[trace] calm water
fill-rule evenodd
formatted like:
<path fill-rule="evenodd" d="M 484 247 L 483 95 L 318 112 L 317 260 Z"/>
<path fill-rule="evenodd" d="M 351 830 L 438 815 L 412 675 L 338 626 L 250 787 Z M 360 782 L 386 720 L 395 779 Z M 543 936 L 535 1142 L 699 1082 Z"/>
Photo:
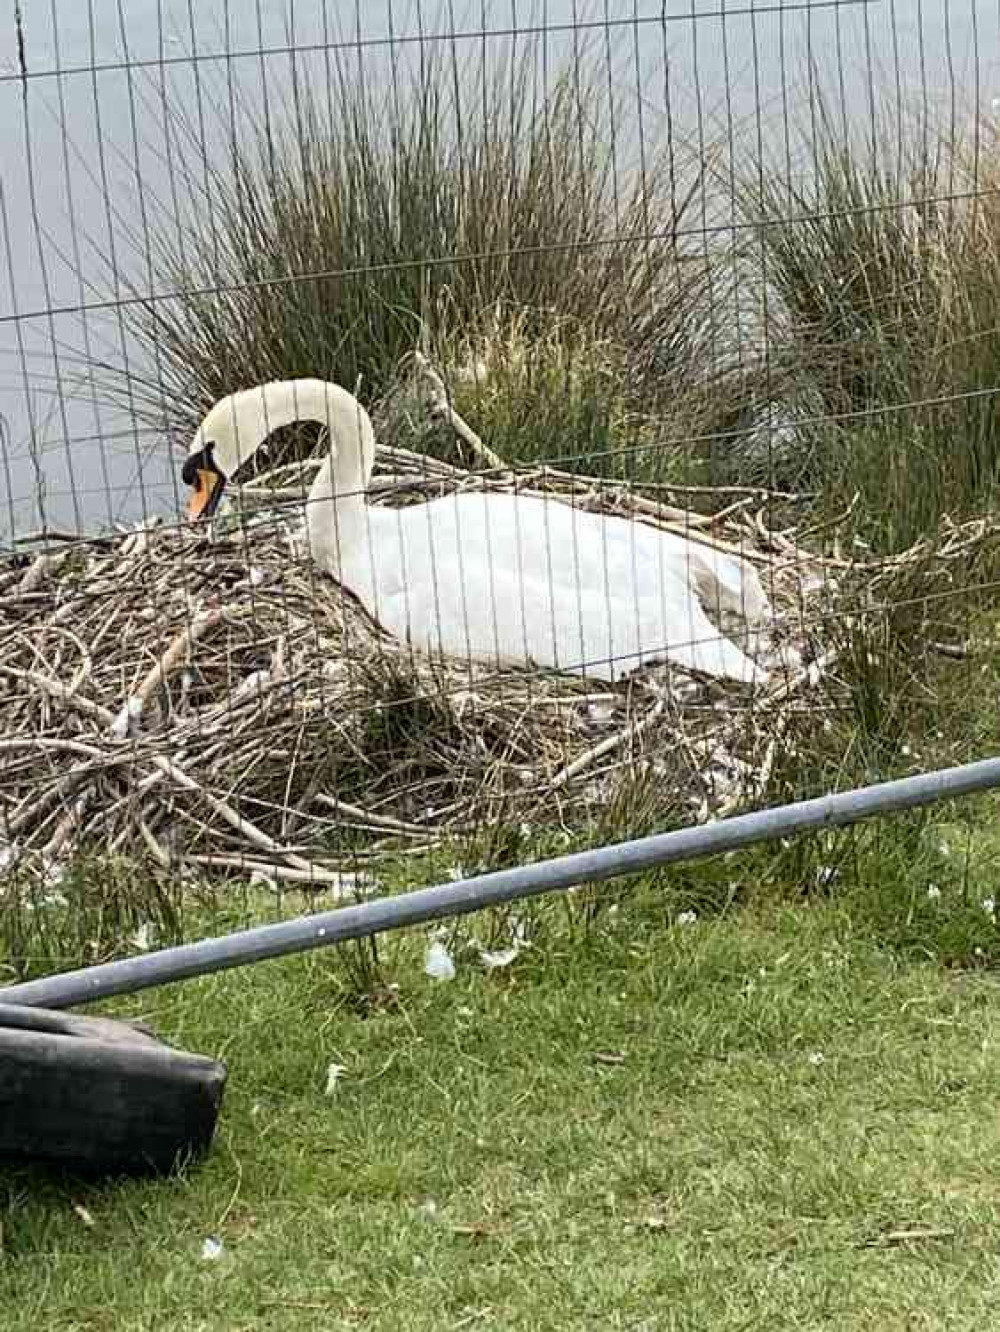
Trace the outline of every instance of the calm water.
<path fill-rule="evenodd" d="M 180 127 L 203 124 L 210 153 L 225 124 L 245 125 L 267 97 L 271 110 L 289 104 L 294 73 L 323 87 L 334 62 L 349 62 L 375 90 L 390 96 L 393 69 L 413 68 L 434 45 L 474 84 L 477 75 L 503 61 L 534 59 L 539 76 L 551 79 L 577 56 L 596 61 L 616 107 L 617 147 L 623 173 L 635 166 L 639 120 L 648 139 L 662 141 L 669 128 L 734 158 L 758 135 L 782 149 L 789 124 L 807 119 L 810 52 L 827 98 L 845 124 L 863 129 L 874 101 L 937 108 L 940 121 L 964 127 L 1000 108 L 1000 11 L 997 0 L 798 0 L 797 4 L 743 0 L 476 0 L 385 3 L 378 0 L 29 0 L 24 27 L 27 86 L 19 78 L 11 6 L 0 21 L 0 400 L 0 546 L 40 523 L 94 529 L 176 509 L 175 454 L 102 394 L 95 366 L 144 368 L 116 315 L 115 303 L 130 289 L 159 292 L 148 239 L 176 219 L 185 173 L 198 185 L 198 155 Z"/>

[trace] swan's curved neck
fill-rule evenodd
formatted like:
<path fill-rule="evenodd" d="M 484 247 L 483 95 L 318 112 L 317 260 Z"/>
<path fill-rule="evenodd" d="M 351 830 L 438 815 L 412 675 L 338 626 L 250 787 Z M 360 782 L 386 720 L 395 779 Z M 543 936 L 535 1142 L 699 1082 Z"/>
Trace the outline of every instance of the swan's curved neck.
<path fill-rule="evenodd" d="M 291 419 L 318 421 L 327 427 L 327 455 L 307 496 L 306 527 L 311 555 L 319 565 L 336 575 L 349 568 L 367 548 L 367 510 L 365 494 L 374 463 L 374 436 L 370 419 L 364 409 L 351 394 L 338 386 L 317 381 L 305 381 L 311 388 L 299 396 L 297 415 Z"/>
<path fill-rule="evenodd" d="M 327 455 L 307 497 L 306 526 L 310 551 L 316 562 L 338 576 L 358 567 L 368 549 L 368 512 L 364 497 L 374 464 L 375 442 L 370 417 L 353 395 L 334 383 L 307 378 L 272 382 L 236 393 L 218 403 L 201 424 L 195 438 L 192 455 L 212 449 L 215 463 L 225 477 L 231 480 L 275 431 L 295 422 L 312 421 L 326 427 Z"/>

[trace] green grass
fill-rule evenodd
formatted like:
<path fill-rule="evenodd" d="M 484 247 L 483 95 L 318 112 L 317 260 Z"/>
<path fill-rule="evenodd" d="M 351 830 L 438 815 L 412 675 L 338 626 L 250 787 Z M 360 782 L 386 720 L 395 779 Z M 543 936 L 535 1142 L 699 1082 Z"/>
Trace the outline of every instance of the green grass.
<path fill-rule="evenodd" d="M 996 1038 L 1000 993 L 986 965 L 1000 955 L 997 927 L 980 902 L 997 884 L 995 844 L 963 856 L 963 825 L 921 819 L 904 824 L 908 842 L 895 844 L 891 825 L 816 848 L 839 872 L 821 889 L 803 877 L 796 851 L 734 859 L 532 909 L 534 945 L 507 972 L 484 974 L 456 944 L 457 980 L 439 985 L 423 976 L 420 937 L 383 939 L 377 984 L 333 956 L 315 955 L 194 982 L 121 1004 L 180 1045 L 227 1059 L 231 1080 L 214 1152 L 172 1181 L 89 1185 L 22 1168 L 0 1174 L 0 1297 L 8 1329 L 464 1328 L 977 1328 L 990 1324 L 1000 1255 Z M 324 1091 L 331 1062 L 346 1067 L 332 1097 Z M 218 1262 L 200 1258 L 207 1236 L 224 1244 Z M 678 924 L 678 911 L 695 907 L 696 924 Z M 942 896 L 925 893 L 932 867 Z M 462 925 L 484 938 L 484 921 Z"/>
<path fill-rule="evenodd" d="M 5 1305 L 13 1327 L 457 1326 L 463 1318 L 485 1326 L 742 1326 L 765 1317 L 781 1326 L 814 1326 L 825 1314 L 848 1326 L 974 1326 L 989 1310 L 988 1274 L 996 1262 L 993 1100 L 997 1068 L 987 1046 L 997 1001 L 988 987 L 961 989 L 924 968 L 903 975 L 869 948 L 844 946 L 831 921 L 728 927 L 602 947 L 601 956 L 553 958 L 561 978 L 527 975 L 512 987 L 470 979 L 438 992 L 410 976 L 402 1013 L 363 1020 L 339 1012 L 322 966 L 296 966 L 268 976 L 207 983 L 161 1006 L 160 1022 L 190 1044 L 226 1052 L 234 1079 L 218 1149 L 210 1165 L 174 1184 L 97 1191 L 7 1182 Z M 888 1249 L 862 1247 L 892 1229 L 948 1228 L 947 1238 Z M 329 1059 L 346 1064 L 348 1072 L 332 1102 L 322 1091 Z M 217 1266 L 199 1261 L 202 1239 L 217 1234 L 227 1250 Z M 82 1200 L 97 1223 L 87 1231 L 70 1207 Z M 598 1053 L 623 1053 L 621 1065 L 598 1062 Z"/>

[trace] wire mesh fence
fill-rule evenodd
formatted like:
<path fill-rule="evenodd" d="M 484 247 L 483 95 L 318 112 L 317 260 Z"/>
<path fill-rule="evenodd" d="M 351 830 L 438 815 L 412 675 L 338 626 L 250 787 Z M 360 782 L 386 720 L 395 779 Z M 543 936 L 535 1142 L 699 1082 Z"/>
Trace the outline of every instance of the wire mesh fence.
<path fill-rule="evenodd" d="M 996 112 L 1000 19 L 980 0 L 824 0 L 791 4 L 580 2 L 395 4 L 54 0 L 9 11 L 0 80 L 0 285 L 0 932 L 10 973 L 127 950 L 576 846 L 593 845 L 986 754 L 994 743 L 993 680 L 1000 265 Z M 788 847 L 808 888 L 824 890 L 851 846 L 847 836 L 812 853 Z M 919 852 L 957 861 L 959 841 Z M 711 892 L 741 891 L 725 868 Z"/>

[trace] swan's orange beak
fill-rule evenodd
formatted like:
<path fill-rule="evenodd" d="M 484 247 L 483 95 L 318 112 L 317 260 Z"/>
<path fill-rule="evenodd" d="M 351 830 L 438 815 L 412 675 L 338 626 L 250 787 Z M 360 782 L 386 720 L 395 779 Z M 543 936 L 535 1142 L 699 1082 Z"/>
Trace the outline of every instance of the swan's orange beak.
<path fill-rule="evenodd" d="M 193 522 L 204 516 L 209 516 L 214 510 L 221 496 L 222 478 L 219 472 L 213 470 L 198 468 L 194 486 L 188 502 L 187 511 L 188 520 Z"/>

